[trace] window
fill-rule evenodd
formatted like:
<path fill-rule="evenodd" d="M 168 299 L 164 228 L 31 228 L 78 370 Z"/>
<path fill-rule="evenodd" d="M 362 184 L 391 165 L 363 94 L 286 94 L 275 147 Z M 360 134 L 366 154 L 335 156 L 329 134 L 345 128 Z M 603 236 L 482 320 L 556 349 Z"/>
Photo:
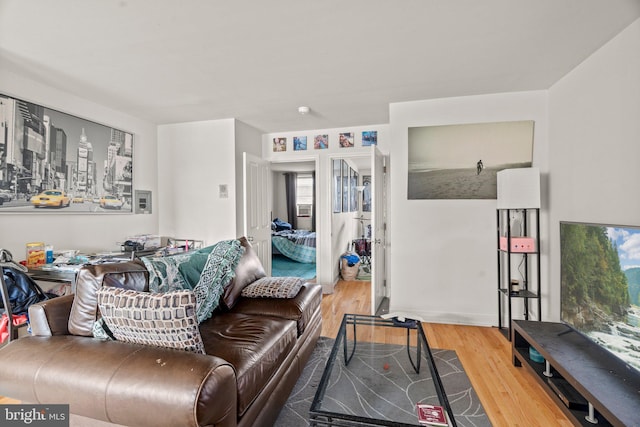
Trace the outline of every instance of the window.
<path fill-rule="evenodd" d="M 302 217 L 308 217 L 312 215 L 313 207 L 313 193 L 314 179 L 312 174 L 298 173 L 296 180 L 296 194 L 297 216 Z"/>

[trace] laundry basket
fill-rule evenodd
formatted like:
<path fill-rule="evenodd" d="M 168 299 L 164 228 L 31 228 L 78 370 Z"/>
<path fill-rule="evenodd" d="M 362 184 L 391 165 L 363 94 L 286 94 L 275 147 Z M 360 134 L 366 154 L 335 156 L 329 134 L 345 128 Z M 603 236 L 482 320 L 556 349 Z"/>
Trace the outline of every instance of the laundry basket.
<path fill-rule="evenodd" d="M 360 262 L 360 258 L 356 253 L 348 252 L 341 255 L 340 260 L 340 270 L 342 279 L 350 281 L 356 279 L 359 271 Z"/>

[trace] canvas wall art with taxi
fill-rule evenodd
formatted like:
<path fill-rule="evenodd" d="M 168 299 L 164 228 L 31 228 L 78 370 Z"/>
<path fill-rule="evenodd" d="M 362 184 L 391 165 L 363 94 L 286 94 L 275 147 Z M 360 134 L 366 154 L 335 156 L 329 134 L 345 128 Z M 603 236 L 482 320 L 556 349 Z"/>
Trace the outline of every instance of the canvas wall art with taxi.
<path fill-rule="evenodd" d="M 0 124 L 3 130 L 0 134 L 0 212 L 11 213 L 21 212 L 72 213 L 131 213 L 133 188 L 133 134 L 20 99 L 0 94 Z"/>

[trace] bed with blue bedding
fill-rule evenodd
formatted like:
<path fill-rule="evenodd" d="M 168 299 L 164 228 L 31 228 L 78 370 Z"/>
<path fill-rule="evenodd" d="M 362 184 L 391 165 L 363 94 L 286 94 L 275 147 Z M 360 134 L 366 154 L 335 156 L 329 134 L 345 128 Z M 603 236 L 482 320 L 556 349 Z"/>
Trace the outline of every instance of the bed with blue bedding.
<path fill-rule="evenodd" d="M 295 261 L 302 263 L 316 263 L 316 233 L 305 230 L 284 229 L 272 232 L 272 245 L 274 254 L 281 254 Z"/>

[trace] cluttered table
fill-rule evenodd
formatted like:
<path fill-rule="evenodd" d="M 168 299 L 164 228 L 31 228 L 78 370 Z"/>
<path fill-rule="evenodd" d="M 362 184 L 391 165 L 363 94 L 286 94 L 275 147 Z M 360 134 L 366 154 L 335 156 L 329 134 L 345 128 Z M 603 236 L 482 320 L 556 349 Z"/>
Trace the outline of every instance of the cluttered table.
<path fill-rule="evenodd" d="M 39 280 L 51 282 L 63 282 L 70 283 L 73 289 L 77 273 L 83 265 L 90 264 L 98 264 L 116 262 L 128 261 L 134 258 L 134 252 L 120 252 L 89 254 L 90 255 L 79 254 L 75 251 L 66 251 L 67 253 L 56 257 L 52 263 L 33 266 L 28 266 L 28 275 L 35 280 Z M 155 252 L 155 251 L 148 251 L 149 256 Z M 139 253 L 138 256 L 145 256 Z"/>
<path fill-rule="evenodd" d="M 39 257 L 42 263 L 35 265 L 27 265 L 29 275 L 35 280 L 70 283 L 73 289 L 75 284 L 76 275 L 83 265 L 90 264 L 100 264 L 129 261 L 141 257 L 158 255 L 163 256 L 201 248 L 204 242 L 202 240 L 169 238 L 167 244 L 163 246 L 136 244 L 129 239 L 122 246 L 122 250 L 113 252 L 103 252 L 88 254 L 83 254 L 76 250 L 67 250 L 59 251 L 50 257 L 43 252 Z M 45 245 L 39 244 L 43 250 Z"/>

